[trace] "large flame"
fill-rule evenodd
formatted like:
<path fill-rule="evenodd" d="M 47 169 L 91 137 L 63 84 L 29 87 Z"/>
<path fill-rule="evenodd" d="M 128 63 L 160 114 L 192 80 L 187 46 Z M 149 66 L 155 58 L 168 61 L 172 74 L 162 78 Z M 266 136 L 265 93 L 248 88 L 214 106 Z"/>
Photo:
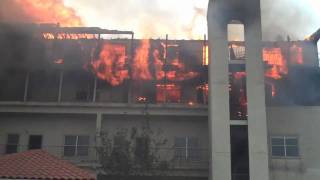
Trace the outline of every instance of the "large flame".
<path fill-rule="evenodd" d="M 140 48 L 136 49 L 135 55 L 132 66 L 132 78 L 135 80 L 151 80 L 152 78 L 151 74 L 149 70 L 149 57 L 150 41 L 147 39 L 143 39 L 145 40 L 141 40 Z"/>
<path fill-rule="evenodd" d="M 114 86 L 119 85 L 126 79 L 129 77 L 128 71 L 125 65 L 126 65 L 126 61 L 125 46 L 123 45 L 105 43 L 102 48 L 99 55 L 98 59 L 94 60 L 91 64 L 94 72 L 99 79 L 105 80 Z"/>
<path fill-rule="evenodd" d="M 12 0 L 10 3 L 13 10 L 12 11 L 8 10 L 5 20 L 11 21 L 22 22 L 45 23 L 58 23 L 62 26 L 69 26 L 67 27 L 76 26 L 82 26 L 84 25 L 80 17 L 76 15 L 75 10 L 72 8 L 66 6 L 62 0 Z"/>
<path fill-rule="evenodd" d="M 154 63 L 155 71 L 156 75 L 156 79 L 159 80 L 163 79 L 165 77 L 165 73 L 163 69 L 164 62 L 160 59 L 160 53 L 158 49 L 156 49 L 153 51 Z"/>

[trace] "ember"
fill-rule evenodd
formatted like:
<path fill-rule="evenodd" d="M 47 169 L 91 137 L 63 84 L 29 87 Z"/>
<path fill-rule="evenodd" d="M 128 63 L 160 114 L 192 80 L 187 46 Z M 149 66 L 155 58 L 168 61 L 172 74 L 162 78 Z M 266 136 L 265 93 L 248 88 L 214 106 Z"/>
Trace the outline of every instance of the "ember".
<path fill-rule="evenodd" d="M 147 97 L 145 97 L 139 96 L 141 97 L 137 97 L 136 100 L 139 102 L 147 102 Z"/>
<path fill-rule="evenodd" d="M 64 59 L 58 59 L 54 60 L 54 63 L 57 64 L 64 64 Z"/>

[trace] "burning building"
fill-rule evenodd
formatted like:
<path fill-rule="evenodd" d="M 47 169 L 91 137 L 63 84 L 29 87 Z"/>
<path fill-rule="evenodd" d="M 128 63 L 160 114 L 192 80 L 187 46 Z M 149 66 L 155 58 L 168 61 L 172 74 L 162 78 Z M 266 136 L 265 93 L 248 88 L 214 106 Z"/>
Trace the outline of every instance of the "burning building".
<path fill-rule="evenodd" d="M 289 37 L 287 41 L 271 43 L 267 42 L 262 42 L 260 1 L 249 0 L 240 2 L 231 0 L 211 0 L 208 6 L 208 27 L 209 51 L 212 56 L 209 65 L 209 124 L 210 152 L 209 179 L 239 180 L 244 179 L 258 180 L 281 179 L 316 179 L 320 176 L 318 167 L 320 161 L 312 158 L 318 157 L 312 152 L 319 152 L 320 148 L 315 146 L 307 148 L 313 134 L 303 130 L 314 127 L 317 123 L 317 109 L 318 96 L 316 92 L 318 88 L 316 78 L 319 71 L 316 42 L 310 40 L 304 41 L 291 42 Z M 240 90 L 237 97 L 241 109 L 246 109 L 244 121 L 239 121 L 233 114 L 233 94 L 229 92 L 236 84 Z M 242 25 L 243 42 L 230 44 L 228 29 L 229 25 L 234 23 Z M 238 81 L 230 81 L 230 74 L 234 74 L 234 79 L 245 78 L 245 83 L 238 85 Z M 235 72 L 235 68 L 243 70 Z M 244 114 L 239 110 L 239 115 Z"/>
<path fill-rule="evenodd" d="M 210 162 L 217 166 L 219 173 L 235 180 L 255 177 L 250 170 L 255 162 L 252 158 L 252 154 L 261 152 L 256 149 L 251 153 L 252 143 L 251 127 L 252 102 L 256 98 L 266 102 L 257 105 L 264 107 L 267 113 L 268 132 L 270 136 L 268 143 L 271 151 L 261 150 L 264 160 L 269 160 L 270 173 L 277 179 L 294 178 L 298 179 L 319 177 L 319 162 L 316 153 L 320 152 L 320 148 L 309 141 L 316 140 L 315 131 L 310 130 L 316 127 L 306 122 L 318 123 L 320 97 L 317 92 L 320 88 L 317 77 L 320 76 L 316 43 L 319 39 L 319 32 L 303 41 L 262 42 L 261 58 L 254 57 L 262 66 L 256 69 L 245 64 L 252 61 L 252 51 L 245 41 L 224 41 L 225 50 L 216 45 L 211 49 L 208 40 L 181 40 L 161 39 L 134 39 L 134 32 L 102 29 L 93 27 L 73 27 L 82 25 L 80 21 L 62 26 L 55 24 L 24 24 L 0 23 L 0 30 L 0 114 L 0 150 L 2 154 L 42 148 L 54 154 L 98 173 L 102 170 L 96 148 L 101 146 L 102 133 L 116 134 L 122 129 L 140 128 L 147 123 L 153 130 L 160 130 L 167 143 L 159 148 L 159 157 L 169 161 L 167 177 L 207 179 L 211 170 Z M 251 82 L 256 79 L 250 72 L 264 74 L 263 84 L 258 87 L 266 93 L 259 93 L 253 98 L 249 93 L 256 93 L 251 89 L 257 85 Z M 228 116 L 227 126 L 208 127 L 208 113 L 212 117 L 224 120 Z M 223 51 L 227 57 L 223 65 L 219 64 L 219 55 Z M 226 164 L 217 164 L 221 153 L 226 157 Z M 214 152 L 208 143 L 214 140 L 216 148 Z M 208 106 L 211 96 L 217 98 Z M 136 146 L 141 145 L 141 139 L 134 142 Z M 121 38 L 112 38 L 112 35 L 122 35 Z M 225 149 L 224 142 L 232 146 Z M 218 169 L 225 165 L 226 169 Z"/>

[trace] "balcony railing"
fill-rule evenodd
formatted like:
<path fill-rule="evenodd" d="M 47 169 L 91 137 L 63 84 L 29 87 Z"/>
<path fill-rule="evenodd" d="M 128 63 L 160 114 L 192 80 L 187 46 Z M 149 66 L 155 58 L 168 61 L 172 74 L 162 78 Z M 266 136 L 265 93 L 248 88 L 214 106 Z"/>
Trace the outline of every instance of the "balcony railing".
<path fill-rule="evenodd" d="M 157 84 L 151 81 L 148 81 L 141 83 L 137 86 L 137 82 L 131 80 L 127 80 L 122 84 L 118 86 L 112 86 L 101 80 L 83 71 L 69 72 L 60 71 L 56 70 L 50 73 L 44 72 L 25 72 L 21 71 L 14 71 L 9 80 L 4 83 L 0 88 L 0 101 L 7 102 L 44 102 L 67 103 L 120 103 L 143 104 L 183 104 L 192 106 L 196 105 L 207 104 L 208 90 L 200 87 L 206 87 L 205 83 L 198 85 L 190 82 L 190 85 L 184 84 Z"/>

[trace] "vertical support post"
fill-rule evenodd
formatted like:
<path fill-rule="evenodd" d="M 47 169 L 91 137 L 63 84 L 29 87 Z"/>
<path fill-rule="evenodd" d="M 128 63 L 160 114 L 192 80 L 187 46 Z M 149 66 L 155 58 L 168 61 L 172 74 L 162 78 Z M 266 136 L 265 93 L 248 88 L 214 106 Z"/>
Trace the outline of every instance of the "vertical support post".
<path fill-rule="evenodd" d="M 26 102 L 27 100 L 28 94 L 29 80 L 30 76 L 30 72 L 28 71 L 26 75 L 25 81 L 24 94 L 23 101 Z"/>
<path fill-rule="evenodd" d="M 210 0 L 208 8 L 208 34 L 210 58 L 209 67 L 209 127 L 210 153 L 209 180 L 231 180 L 231 160 L 230 137 L 230 124 L 229 101 L 229 94 L 228 85 L 229 87 L 228 53 L 227 24 L 223 16 L 223 10 L 216 5 L 214 1 Z"/>
<path fill-rule="evenodd" d="M 61 70 L 59 76 L 59 83 L 58 98 L 58 102 L 61 102 L 62 90 L 63 82 L 63 78 L 64 74 L 63 70 Z"/>
<path fill-rule="evenodd" d="M 165 67 L 164 72 L 165 73 L 164 76 L 165 74 L 164 79 L 164 104 L 168 103 L 167 102 L 167 69 L 168 65 L 167 67 L 168 55 L 168 34 L 166 34 L 165 47 L 165 52 L 164 67 Z"/>
<path fill-rule="evenodd" d="M 131 76 L 132 74 L 132 66 L 134 58 L 134 32 L 131 36 L 130 52 L 130 57 L 128 65 L 129 73 L 129 77 L 133 77 Z M 133 103 L 133 97 L 132 99 L 133 94 L 132 89 L 133 91 L 132 84 L 132 79 L 129 79 L 128 88 L 128 102 L 129 104 Z"/>
<path fill-rule="evenodd" d="M 207 56 L 207 48 L 206 50 L 207 46 L 207 39 L 205 34 L 204 33 L 203 48 L 203 62 L 202 66 L 208 65 L 206 64 Z M 204 89 L 202 89 L 202 95 L 203 93 L 202 98 L 203 104 L 206 104 L 207 102 L 207 100 L 205 95 L 205 91 L 206 85 L 204 81 L 202 85 Z"/>
<path fill-rule="evenodd" d="M 101 126 L 102 128 L 102 112 L 101 114 L 100 112 L 96 114 L 96 131 L 95 140 L 96 144 L 95 145 L 96 158 L 97 162 L 99 159 L 99 155 L 97 151 L 97 149 L 101 147 L 102 145 L 101 136 L 102 130 Z"/>
<path fill-rule="evenodd" d="M 97 76 L 95 76 L 94 79 L 93 91 L 92 102 L 96 102 L 96 98 L 97 84 L 97 79 L 98 81 Z M 97 39 L 98 43 L 98 46 L 100 46 L 101 35 L 99 32 L 98 37 L 98 41 Z"/>
<path fill-rule="evenodd" d="M 207 43 L 206 40 L 206 36 L 204 33 L 203 40 L 203 55 L 202 59 L 203 57 L 202 61 L 202 65 L 206 65 L 206 55 L 207 57 L 206 51 L 206 47 Z"/>
<path fill-rule="evenodd" d="M 96 98 L 97 84 L 97 78 L 95 75 L 94 82 L 93 93 L 93 97 L 92 102 L 96 102 Z"/>
<path fill-rule="evenodd" d="M 102 123 L 102 113 L 97 113 L 96 118 L 96 138 L 97 142 L 96 140 L 97 144 L 95 145 L 100 146 L 101 146 L 101 140 L 100 142 L 101 138 L 100 140 L 101 136 L 102 128 L 101 129 Z"/>
<path fill-rule="evenodd" d="M 260 1 L 255 1 L 259 4 L 248 4 L 246 8 L 258 7 L 252 9 L 254 15 L 250 14 L 247 15 L 245 24 L 246 50 L 246 56 L 247 88 L 248 110 L 248 128 L 249 150 L 249 158 L 250 180 L 269 180 L 268 148 L 267 145 L 267 123 L 266 116 L 265 95 L 264 72 L 262 56 L 262 48 L 261 44 L 262 38 L 261 28 L 260 7 Z"/>

